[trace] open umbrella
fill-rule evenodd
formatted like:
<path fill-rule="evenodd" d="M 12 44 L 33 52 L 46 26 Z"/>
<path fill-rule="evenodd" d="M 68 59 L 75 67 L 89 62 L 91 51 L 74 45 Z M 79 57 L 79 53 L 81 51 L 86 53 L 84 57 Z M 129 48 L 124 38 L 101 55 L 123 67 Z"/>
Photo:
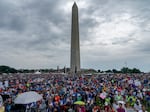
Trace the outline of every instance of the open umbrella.
<path fill-rule="evenodd" d="M 18 95 L 15 100 L 14 99 L 15 104 L 27 104 L 31 103 L 36 102 L 42 99 L 42 96 L 35 92 L 33 91 L 29 91 L 31 92 L 25 92 L 21 94 Z"/>
<path fill-rule="evenodd" d="M 81 101 L 77 101 L 75 102 L 74 103 L 74 104 L 81 105 L 85 105 L 85 102 Z"/>

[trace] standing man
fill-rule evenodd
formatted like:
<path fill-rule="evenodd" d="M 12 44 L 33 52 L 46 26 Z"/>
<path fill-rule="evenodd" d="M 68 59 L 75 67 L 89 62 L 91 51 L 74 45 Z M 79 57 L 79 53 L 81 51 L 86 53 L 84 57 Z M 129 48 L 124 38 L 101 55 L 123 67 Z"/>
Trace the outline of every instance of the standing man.
<path fill-rule="evenodd" d="M 117 112 L 125 112 L 125 109 L 123 108 L 121 103 L 119 103 L 119 109 L 118 107 Z"/>

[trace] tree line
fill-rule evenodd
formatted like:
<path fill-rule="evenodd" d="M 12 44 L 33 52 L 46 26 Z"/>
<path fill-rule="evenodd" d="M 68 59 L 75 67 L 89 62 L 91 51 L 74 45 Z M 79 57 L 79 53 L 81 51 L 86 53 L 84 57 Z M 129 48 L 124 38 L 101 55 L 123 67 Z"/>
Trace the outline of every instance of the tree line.
<path fill-rule="evenodd" d="M 115 69 L 103 71 L 101 70 L 97 70 L 99 71 L 92 69 L 84 69 L 83 72 L 87 72 L 85 71 L 89 72 L 96 73 L 96 72 L 101 73 L 141 73 L 141 71 L 140 70 L 136 68 L 131 68 L 133 69 L 126 67 L 124 67 L 119 70 Z M 0 73 L 33 73 L 37 71 L 38 70 L 30 69 L 32 70 L 26 69 L 20 69 L 18 70 L 14 68 L 7 66 L 3 65 L 1 66 L 0 67 Z M 44 73 L 53 72 L 57 72 L 59 71 L 56 69 L 40 69 L 39 71 Z M 70 71 L 69 68 L 63 68 L 59 70 L 61 72 L 65 72 L 66 70 L 66 72 Z"/>
<path fill-rule="evenodd" d="M 105 73 L 103 72 L 108 73 L 142 73 L 140 69 L 134 68 L 122 67 L 124 68 L 122 68 L 119 70 L 115 69 L 109 70 L 104 71 L 98 70 L 99 73 Z"/>

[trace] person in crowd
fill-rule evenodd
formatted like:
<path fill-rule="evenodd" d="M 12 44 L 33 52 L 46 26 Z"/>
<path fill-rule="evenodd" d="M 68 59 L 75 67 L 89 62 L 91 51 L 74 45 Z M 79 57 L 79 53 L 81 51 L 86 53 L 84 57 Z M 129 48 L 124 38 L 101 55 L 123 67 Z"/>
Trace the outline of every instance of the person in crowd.
<path fill-rule="evenodd" d="M 14 74 L 7 76 L 2 76 L 0 86 L 0 92 L 1 96 L 8 96 L 10 97 L 0 98 L 0 105 L 4 104 L 6 112 L 10 112 L 13 107 L 15 99 L 19 94 L 30 91 L 35 91 L 40 94 L 43 98 L 41 102 L 39 101 L 35 104 L 35 108 L 42 112 L 52 112 L 57 111 L 55 112 L 80 111 L 84 111 L 88 112 L 97 111 L 106 111 L 114 109 L 115 112 L 121 107 L 118 101 L 122 101 L 130 105 L 126 109 L 128 110 L 129 108 L 133 109 L 136 108 L 139 112 L 143 107 L 142 102 L 146 102 L 146 106 L 150 105 L 150 94 L 149 88 L 150 80 L 150 75 L 148 74 L 140 75 L 142 74 L 115 74 L 111 75 L 107 74 L 95 75 L 87 76 L 83 74 L 79 75 L 66 75 L 51 73 L 46 74 Z M 73 103 L 77 101 L 83 101 L 86 105 L 76 105 Z M 3 79 L 7 79 L 7 85 L 5 83 L 6 81 Z M 125 108 L 122 104 L 122 110 Z M 108 107 L 111 108 L 113 109 L 108 109 Z M 107 103 L 109 105 L 104 105 Z"/>
<path fill-rule="evenodd" d="M 117 112 L 125 112 L 125 110 L 122 105 L 122 103 L 119 103 L 119 109 L 118 107 Z"/>
<path fill-rule="evenodd" d="M 11 112 L 11 111 L 13 104 L 12 99 L 10 97 L 5 103 L 5 112 Z"/>

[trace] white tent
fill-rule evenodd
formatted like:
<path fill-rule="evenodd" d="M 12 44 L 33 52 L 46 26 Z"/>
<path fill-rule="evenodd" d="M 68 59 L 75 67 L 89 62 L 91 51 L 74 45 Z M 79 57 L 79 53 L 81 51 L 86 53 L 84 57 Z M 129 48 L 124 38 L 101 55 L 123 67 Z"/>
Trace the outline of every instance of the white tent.
<path fill-rule="evenodd" d="M 33 74 L 41 74 L 41 72 L 39 71 L 37 71 Z"/>

